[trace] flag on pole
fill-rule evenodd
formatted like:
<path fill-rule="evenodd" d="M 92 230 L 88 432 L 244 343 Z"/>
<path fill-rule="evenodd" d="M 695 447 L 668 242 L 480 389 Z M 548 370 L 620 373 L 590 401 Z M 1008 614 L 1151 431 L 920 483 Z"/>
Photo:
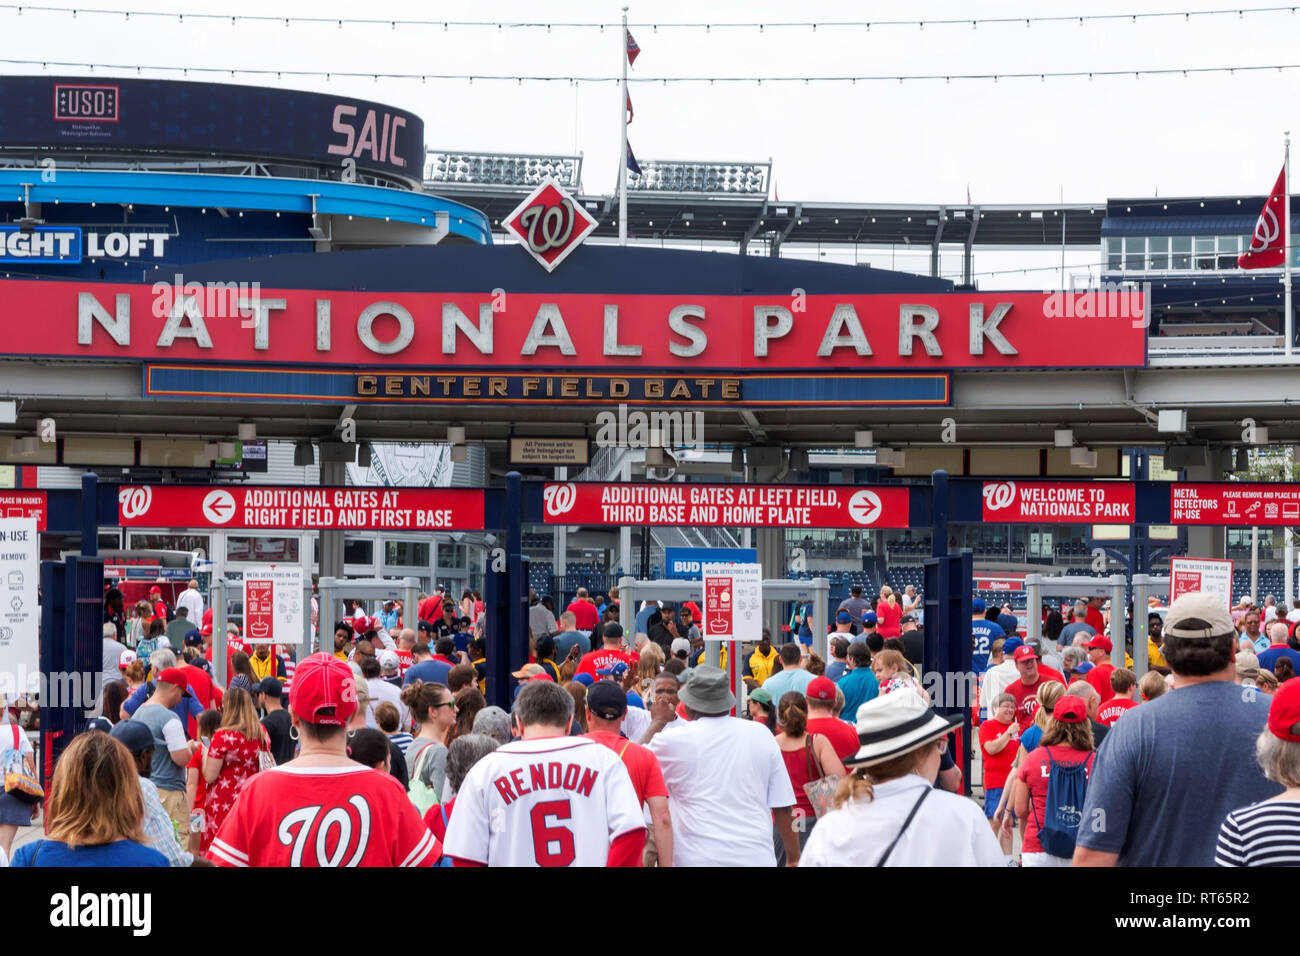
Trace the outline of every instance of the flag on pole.
<path fill-rule="evenodd" d="M 1266 201 L 1257 221 L 1248 251 L 1238 257 L 1238 266 L 1243 269 L 1276 267 L 1284 264 L 1286 241 L 1283 231 L 1287 187 L 1284 167 Z"/>
<path fill-rule="evenodd" d="M 627 145 L 627 169 L 639 176 L 643 173 L 635 157 L 629 141 Z"/>
<path fill-rule="evenodd" d="M 971 195 L 969 184 L 967 184 L 966 191 L 966 202 L 969 206 L 972 204 Z"/>
<path fill-rule="evenodd" d="M 629 91 L 626 97 L 627 122 L 630 124 L 634 117 L 634 113 Z"/>
<path fill-rule="evenodd" d="M 626 42 L 626 53 L 629 66 L 634 66 L 635 61 L 641 50 L 629 30 L 625 30 Z"/>

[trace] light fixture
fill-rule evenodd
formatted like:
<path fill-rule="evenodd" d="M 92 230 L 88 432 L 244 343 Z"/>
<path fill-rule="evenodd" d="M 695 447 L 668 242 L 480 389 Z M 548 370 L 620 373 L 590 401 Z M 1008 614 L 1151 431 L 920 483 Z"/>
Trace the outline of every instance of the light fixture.
<path fill-rule="evenodd" d="M 1256 426 L 1254 429 L 1254 444 L 1259 445 L 1267 445 L 1269 442 L 1268 428 L 1263 426 Z"/>
<path fill-rule="evenodd" d="M 797 448 L 790 449 L 788 459 L 789 469 L 795 472 L 806 471 L 809 467 L 809 454 L 807 449 Z"/>
<path fill-rule="evenodd" d="M 370 469 L 372 462 L 372 447 L 369 442 L 359 444 L 357 459 L 357 465 L 362 468 Z"/>
<path fill-rule="evenodd" d="M 426 153 L 425 180 L 441 185 L 471 185 L 536 186 L 551 177 L 570 189 L 578 189 L 582 159 L 578 156 L 534 155 L 430 151 Z"/>
<path fill-rule="evenodd" d="M 855 448 L 869 448 L 873 447 L 874 441 L 873 431 L 869 430 L 855 430 L 854 435 Z"/>
<path fill-rule="evenodd" d="M 1056 448 L 1071 448 L 1074 444 L 1074 438 L 1072 429 L 1054 429 L 1054 444 Z"/>
<path fill-rule="evenodd" d="M 905 452 L 901 450 L 885 448 L 876 449 L 876 464 L 881 467 L 900 468 L 904 466 L 905 462 Z"/>
<path fill-rule="evenodd" d="M 464 443 L 466 439 L 466 429 L 462 426 L 448 426 L 447 431 L 447 442 L 454 445 L 459 445 Z"/>
<path fill-rule="evenodd" d="M 12 441 L 12 451 L 16 456 L 25 457 L 32 456 L 38 451 L 39 445 L 38 439 L 34 436 L 25 436 Z"/>
<path fill-rule="evenodd" d="M 217 459 L 233 459 L 236 455 L 236 446 L 234 442 L 227 441 L 219 442 Z"/>
<path fill-rule="evenodd" d="M 745 458 L 743 448 L 737 447 L 732 450 L 730 469 L 733 474 L 743 474 L 745 466 Z"/>
<path fill-rule="evenodd" d="M 1075 447 L 1070 450 L 1070 461 L 1071 465 L 1083 468 L 1096 468 L 1098 459 L 1096 451 L 1085 447 Z"/>
<path fill-rule="evenodd" d="M 676 468 L 677 464 L 677 460 L 664 448 L 651 445 L 645 449 L 645 463 L 648 467 L 661 468 Z"/>
<path fill-rule="evenodd" d="M 237 435 L 240 441 L 251 441 L 257 438 L 257 428 L 255 422 L 239 422 L 237 428 Z"/>
<path fill-rule="evenodd" d="M 1187 431 L 1187 410 L 1175 409 L 1159 410 L 1157 423 L 1158 433 L 1182 433 Z"/>
<path fill-rule="evenodd" d="M 293 462 L 295 466 L 304 467 L 308 467 L 315 464 L 315 456 L 314 447 L 311 441 L 305 440 L 295 441 Z"/>
<path fill-rule="evenodd" d="M 214 460 L 219 457 L 219 445 L 215 442 L 207 442 L 204 447 L 204 455 L 209 461 Z"/>
<path fill-rule="evenodd" d="M 1249 451 L 1245 448 L 1241 448 L 1236 451 L 1235 458 L 1235 471 L 1242 472 L 1247 471 L 1249 467 Z"/>
<path fill-rule="evenodd" d="M 468 446 L 462 445 L 453 445 L 450 449 L 450 460 L 454 463 L 464 463 L 468 461 Z"/>

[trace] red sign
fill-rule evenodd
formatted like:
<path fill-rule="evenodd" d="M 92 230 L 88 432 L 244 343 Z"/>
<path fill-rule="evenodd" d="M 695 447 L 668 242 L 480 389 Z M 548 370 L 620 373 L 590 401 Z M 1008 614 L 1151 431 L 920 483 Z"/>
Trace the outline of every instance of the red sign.
<path fill-rule="evenodd" d="M 270 637 L 274 629 L 274 583 L 268 580 L 244 580 L 245 611 L 245 631 L 251 639 L 262 641 Z"/>
<path fill-rule="evenodd" d="M 546 523 L 580 525 L 709 526 L 824 528 L 905 528 L 909 526 L 909 491 L 901 487 L 812 486 L 672 483 L 666 484 L 549 482 L 544 489 L 544 519 Z"/>
<path fill-rule="evenodd" d="M 977 590 L 1004 591 L 1024 591 L 1024 577 L 1018 578 L 975 578 L 973 587 Z"/>
<path fill-rule="evenodd" d="M 33 280 L 0 280 L 0 302 L 25 320 L 7 329 L 0 353 L 24 358 L 55 357 L 136 362 L 224 362 L 252 367 L 319 366 L 453 369 L 459 366 L 489 369 L 562 367 L 566 372 L 670 368 L 682 373 L 724 370 L 731 374 L 795 368 L 813 376 L 828 368 L 909 370 L 1144 367 L 1147 335 L 1141 316 L 1059 314 L 1054 303 L 1065 293 L 800 294 L 797 298 L 751 294 L 724 295 L 513 292 L 508 294 L 246 288 Z"/>
<path fill-rule="evenodd" d="M 35 518 L 37 522 L 37 532 L 45 532 L 47 525 L 47 499 L 44 491 L 0 491 L 0 518 Z"/>
<path fill-rule="evenodd" d="M 706 633 L 727 635 L 733 633 L 733 579 L 728 576 L 704 578 L 704 613 Z"/>
<path fill-rule="evenodd" d="M 995 481 L 983 483 L 983 521 L 998 523 L 1026 523 L 1049 522 L 1074 523 L 1130 523 L 1134 521 L 1135 489 L 1133 484 L 1125 482 L 1036 482 Z"/>
<path fill-rule="evenodd" d="M 1201 573 L 1197 571 L 1177 571 L 1172 574 L 1170 601 L 1175 600 L 1184 593 L 1199 592 L 1201 588 Z"/>
<path fill-rule="evenodd" d="M 1270 483 L 1208 483 L 1204 484 L 1172 483 L 1171 487 L 1170 518 L 1173 524 L 1251 526 L 1283 526 L 1300 524 L 1300 484 Z"/>
<path fill-rule="evenodd" d="M 119 491 L 119 525 L 125 527 L 182 527 L 247 529 L 433 531 L 484 529 L 484 492 L 480 489 L 454 489 L 321 487 L 129 485 Z"/>
<path fill-rule="evenodd" d="M 530 254 L 550 272 L 571 253 L 598 224 L 590 214 L 552 179 L 548 178 L 504 220 L 505 229 L 520 239 Z"/>

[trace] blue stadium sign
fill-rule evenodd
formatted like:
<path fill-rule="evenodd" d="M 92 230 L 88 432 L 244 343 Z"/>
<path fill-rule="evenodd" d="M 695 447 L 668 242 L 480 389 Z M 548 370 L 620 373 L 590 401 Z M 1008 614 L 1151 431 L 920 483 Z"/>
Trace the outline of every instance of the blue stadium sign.
<path fill-rule="evenodd" d="M 757 563 L 757 549 L 691 548 L 666 548 L 665 553 L 666 577 L 670 579 L 699 579 L 703 563 Z"/>
<path fill-rule="evenodd" d="M 0 226 L 0 263 L 49 263 L 80 264 L 83 254 L 82 231 L 80 227 L 58 226 L 36 226 L 26 230 L 16 225 Z"/>

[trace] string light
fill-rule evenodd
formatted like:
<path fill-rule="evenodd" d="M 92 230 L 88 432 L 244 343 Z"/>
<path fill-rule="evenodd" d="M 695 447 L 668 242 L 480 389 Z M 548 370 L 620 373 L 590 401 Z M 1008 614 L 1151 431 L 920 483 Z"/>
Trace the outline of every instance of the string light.
<path fill-rule="evenodd" d="M 1140 77 L 1223 73 L 1231 76 L 1244 72 L 1300 70 L 1300 63 L 1281 64 L 1102 70 L 981 74 L 953 74 L 778 76 L 708 76 L 702 75 L 667 77 L 628 76 L 627 83 L 657 83 L 663 85 L 734 83 L 835 83 L 927 81 L 993 81 L 1028 79 L 1064 79 L 1104 77 Z M 42 64 L 90 70 L 146 70 L 163 73 L 215 73 L 237 75 L 341 78 L 468 81 L 588 84 L 621 83 L 622 77 L 614 75 L 588 75 L 584 76 L 493 74 L 436 74 L 389 72 L 296 70 L 246 67 L 235 68 L 223 67 L 117 64 L 0 58 L 0 64 L 27 66 Z"/>
<path fill-rule="evenodd" d="M 1296 5 L 1242 7 L 1203 10 L 1084 14 L 1063 14 L 1022 17 L 945 18 L 894 20 L 781 21 L 773 22 L 650 22 L 628 23 L 629 28 L 672 29 L 684 30 L 745 29 L 762 33 L 767 29 L 793 29 L 814 32 L 837 28 L 864 29 L 898 27 L 915 28 L 957 26 L 999 25 L 1073 23 L 1136 23 L 1147 20 L 1180 18 L 1234 16 L 1243 21 L 1247 16 L 1296 13 Z M 101 15 L 169 18 L 174 16 L 182 24 L 186 16 L 196 20 L 228 19 L 234 22 L 274 22 L 368 26 L 389 24 L 416 27 L 494 28 L 498 30 L 565 29 L 580 30 L 614 28 L 620 24 L 592 21 L 540 21 L 446 20 L 305 16 L 284 17 L 266 14 L 231 14 L 193 11 L 182 13 L 143 10 L 101 9 L 32 4 L 0 4 L 0 10 L 9 10 L 21 15 L 25 12 Z"/>

